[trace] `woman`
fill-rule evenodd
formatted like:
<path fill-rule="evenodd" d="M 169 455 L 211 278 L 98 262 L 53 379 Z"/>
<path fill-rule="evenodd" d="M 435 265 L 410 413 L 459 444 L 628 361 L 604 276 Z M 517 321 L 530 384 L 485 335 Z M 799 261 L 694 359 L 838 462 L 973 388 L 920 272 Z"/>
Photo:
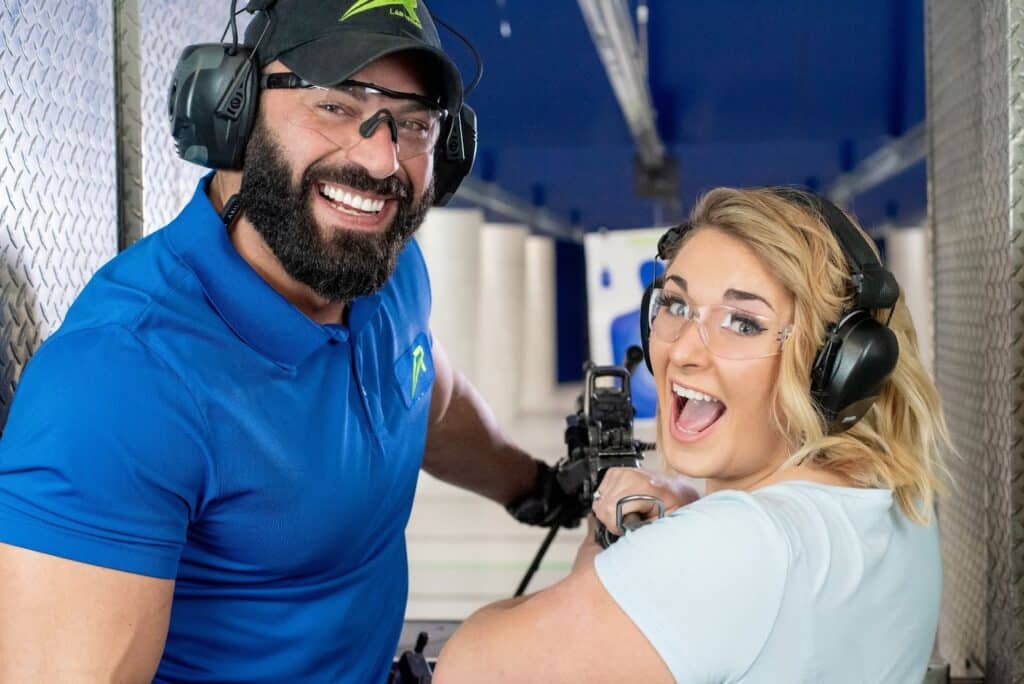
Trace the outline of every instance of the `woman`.
<path fill-rule="evenodd" d="M 698 202 L 687 228 L 665 245 L 666 272 L 650 316 L 649 358 L 657 388 L 659 447 L 670 472 L 706 479 L 706 496 L 694 503 L 671 481 L 626 468 L 608 472 L 595 498 L 594 513 L 615 530 L 615 503 L 626 494 L 653 493 L 665 499 L 672 514 L 630 533 L 604 552 L 587 537 L 571 573 L 562 582 L 528 597 L 491 604 L 470 617 L 443 649 L 435 675 L 436 682 L 787 682 L 921 682 L 937 627 L 941 575 L 937 531 L 932 518 L 934 495 L 940 488 L 939 448 L 949 442 L 937 394 L 918 357 L 916 337 L 905 303 L 861 315 L 884 336 L 886 322 L 899 348 L 893 371 L 883 375 L 878 399 L 854 404 L 853 417 L 832 411 L 820 384 L 819 350 L 855 299 L 850 263 L 834 232 L 839 210 L 807 193 L 778 188 L 753 190 L 715 189 Z M 868 240 L 848 224 L 849 233 L 865 244 Z"/>

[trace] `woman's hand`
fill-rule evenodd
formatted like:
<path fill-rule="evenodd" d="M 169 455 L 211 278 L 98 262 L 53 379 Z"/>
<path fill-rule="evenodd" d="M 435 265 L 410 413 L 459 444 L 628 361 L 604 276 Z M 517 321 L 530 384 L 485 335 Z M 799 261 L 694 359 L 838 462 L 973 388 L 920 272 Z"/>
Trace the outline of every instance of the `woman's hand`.
<path fill-rule="evenodd" d="M 599 495 L 594 498 L 592 509 L 597 518 L 614 534 L 621 535 L 625 532 L 616 527 L 616 504 L 621 498 L 632 495 L 647 495 L 656 497 L 663 502 L 666 515 L 671 512 L 698 499 L 700 495 L 683 476 L 637 468 L 620 467 L 607 470 L 598 489 Z M 642 500 L 628 502 L 622 506 L 623 515 L 636 512 L 648 520 L 656 518 L 658 514 L 657 506 L 651 502 Z"/>

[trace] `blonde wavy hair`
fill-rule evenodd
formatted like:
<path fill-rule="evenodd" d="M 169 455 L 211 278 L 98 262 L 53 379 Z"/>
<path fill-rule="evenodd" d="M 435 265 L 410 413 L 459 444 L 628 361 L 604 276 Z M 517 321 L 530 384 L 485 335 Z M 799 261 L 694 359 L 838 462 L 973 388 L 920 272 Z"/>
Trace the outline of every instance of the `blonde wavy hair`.
<path fill-rule="evenodd" d="M 669 248 L 666 258 L 670 264 L 689 236 L 708 226 L 740 239 L 752 249 L 794 299 L 795 309 L 792 332 L 782 347 L 779 373 L 772 394 L 772 419 L 790 445 L 791 455 L 780 468 L 808 462 L 848 478 L 860 486 L 890 489 L 902 510 L 913 521 L 924 524 L 930 522 L 936 495 L 945 493 L 946 472 L 941 460 L 940 448 L 951 444 L 938 393 L 919 356 L 917 337 L 906 303 L 900 298 L 888 323 L 899 343 L 899 357 L 894 371 L 884 384 L 879 396 L 863 418 L 846 432 L 828 436 L 825 420 L 815 406 L 810 395 L 811 367 L 817 351 L 824 342 L 828 325 L 836 321 L 850 301 L 850 269 L 837 239 L 817 211 L 770 188 L 745 189 L 717 188 L 700 197 L 689 218 L 694 229 Z M 871 312 L 881 322 L 889 318 L 889 310 Z"/>

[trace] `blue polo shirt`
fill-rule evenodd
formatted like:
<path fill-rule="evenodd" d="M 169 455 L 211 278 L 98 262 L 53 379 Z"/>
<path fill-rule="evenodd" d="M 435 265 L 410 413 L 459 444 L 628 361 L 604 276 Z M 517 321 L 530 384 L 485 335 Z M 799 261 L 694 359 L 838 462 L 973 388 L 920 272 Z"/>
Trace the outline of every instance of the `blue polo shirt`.
<path fill-rule="evenodd" d="M 353 301 L 347 325 L 317 325 L 277 293 L 239 256 L 205 193 L 206 178 L 182 213 L 171 223 L 108 263 L 85 288 L 59 329 L 39 348 L 20 381 L 0 446 L 0 541 L 73 560 L 176 581 L 168 638 L 156 681 L 241 682 L 379 682 L 385 680 L 399 635 L 407 594 L 407 564 L 404 537 L 424 444 L 433 375 L 428 324 L 430 298 L 426 267 L 414 241 L 400 255 L 396 271 L 379 293 Z"/>

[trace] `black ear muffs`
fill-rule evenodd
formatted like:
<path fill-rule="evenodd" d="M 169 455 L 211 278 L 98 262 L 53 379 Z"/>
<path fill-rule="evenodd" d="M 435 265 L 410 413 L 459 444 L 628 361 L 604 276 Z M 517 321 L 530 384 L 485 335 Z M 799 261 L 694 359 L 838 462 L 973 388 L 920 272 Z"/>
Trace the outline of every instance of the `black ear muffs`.
<path fill-rule="evenodd" d="M 640 309 L 640 339 L 646 367 L 653 375 L 653 370 L 650 352 L 651 307 L 657 304 L 655 296 L 662 286 L 662 279 L 656 278 L 651 284 L 647 286 L 643 294 Z"/>
<path fill-rule="evenodd" d="M 463 103 L 458 116 L 449 116 L 435 147 L 434 154 L 434 206 L 445 206 L 455 193 L 463 180 L 470 172 L 474 163 L 477 146 L 477 120 L 474 109 Z"/>
<path fill-rule="evenodd" d="M 880 392 L 884 382 L 895 368 L 899 352 L 898 342 L 894 333 L 865 310 L 855 309 L 845 313 L 838 323 L 830 327 L 825 344 L 818 352 L 812 365 L 811 380 L 812 396 L 827 424 L 830 435 L 844 431 L 864 416 Z"/>
<path fill-rule="evenodd" d="M 211 168 L 240 170 L 244 161 L 244 153 L 258 112 L 259 76 L 250 47 L 225 44 L 202 44 L 185 47 L 174 71 L 168 99 L 168 111 L 172 133 L 179 156 L 187 161 Z M 434 150 L 435 206 L 446 205 L 472 168 L 477 148 L 477 119 L 473 109 L 464 103 L 458 116 L 448 117 Z"/>
<path fill-rule="evenodd" d="M 869 242 L 838 207 L 826 198 L 796 188 L 780 187 L 773 190 L 776 195 L 791 202 L 801 204 L 820 216 L 837 240 L 850 270 L 850 303 L 837 322 L 829 327 L 824 345 L 817 352 L 812 364 L 811 379 L 811 395 L 826 425 L 829 435 L 846 431 L 867 413 L 898 361 L 899 349 L 895 334 L 871 314 L 872 310 L 894 309 L 899 296 L 899 286 L 894 276 L 880 262 Z"/>
<path fill-rule="evenodd" d="M 254 63 L 251 47 L 227 44 L 200 44 L 186 47 L 180 55 L 171 83 L 168 99 L 168 113 L 177 153 L 184 160 L 213 169 L 241 169 L 246 145 L 257 115 L 258 93 L 258 69 Z"/>
<path fill-rule="evenodd" d="M 641 346 L 643 351 L 645 365 L 653 375 L 653 369 L 650 354 L 650 327 L 652 316 L 651 306 L 656 306 L 657 302 L 654 295 L 663 287 L 664 281 L 663 276 L 658 276 L 646 288 L 642 296 L 640 312 Z M 669 250 L 693 228 L 689 222 L 684 222 L 668 229 L 659 239 L 657 246 L 657 258 L 667 262 Z"/>

